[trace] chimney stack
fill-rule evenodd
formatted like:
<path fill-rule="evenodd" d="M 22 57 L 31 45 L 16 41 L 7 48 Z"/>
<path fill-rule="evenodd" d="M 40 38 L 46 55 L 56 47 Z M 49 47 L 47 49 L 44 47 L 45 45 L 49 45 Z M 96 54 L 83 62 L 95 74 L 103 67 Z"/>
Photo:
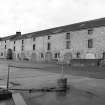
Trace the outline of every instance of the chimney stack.
<path fill-rule="evenodd" d="M 21 32 L 16 32 L 17 37 L 18 36 L 21 36 Z"/>

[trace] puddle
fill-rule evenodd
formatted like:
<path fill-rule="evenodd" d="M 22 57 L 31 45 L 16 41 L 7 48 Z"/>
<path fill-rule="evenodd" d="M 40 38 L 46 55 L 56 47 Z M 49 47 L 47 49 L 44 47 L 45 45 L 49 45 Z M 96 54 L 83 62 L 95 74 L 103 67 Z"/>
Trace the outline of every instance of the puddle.
<path fill-rule="evenodd" d="M 0 105 L 15 105 L 13 99 L 9 99 L 7 100 L 6 100 L 1 101 L 0 99 Z"/>
<path fill-rule="evenodd" d="M 91 92 L 87 91 L 83 91 L 72 87 L 72 88 L 69 89 L 71 90 L 60 92 L 37 92 L 29 94 L 30 93 L 23 94 L 23 98 L 24 97 L 27 104 L 30 105 L 105 105 L 105 97 L 102 97 L 95 94 Z"/>
<path fill-rule="evenodd" d="M 68 89 L 64 91 L 49 91 L 49 89 L 53 90 L 54 89 L 56 88 L 44 88 L 46 90 L 41 91 L 43 90 L 39 91 L 31 92 L 30 93 L 26 91 L 22 92 L 24 91 L 20 91 L 20 92 L 22 95 L 27 104 L 28 105 L 105 105 L 105 97 L 97 94 L 91 91 L 87 91 L 80 89 L 82 90 L 73 87 L 72 86 L 68 87 Z M 2 102 L 1 101 L 0 105 L 16 105 L 13 103 L 13 99 L 11 102 L 11 100 L 7 100 L 7 101 L 4 102 L 6 103 Z M 14 84 L 17 85 L 19 84 Z M 18 90 L 17 92 L 19 92 Z"/>

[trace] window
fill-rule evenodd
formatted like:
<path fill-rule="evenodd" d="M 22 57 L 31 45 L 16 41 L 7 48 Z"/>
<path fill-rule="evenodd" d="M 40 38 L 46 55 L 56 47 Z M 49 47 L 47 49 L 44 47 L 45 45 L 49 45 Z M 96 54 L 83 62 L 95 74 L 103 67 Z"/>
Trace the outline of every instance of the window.
<path fill-rule="evenodd" d="M 14 52 L 15 50 L 15 45 L 14 47 Z"/>
<path fill-rule="evenodd" d="M 6 44 L 6 39 L 5 42 Z"/>
<path fill-rule="evenodd" d="M 60 53 L 58 53 L 58 58 L 60 58 Z"/>
<path fill-rule="evenodd" d="M 35 50 L 35 44 L 33 44 L 33 50 Z"/>
<path fill-rule="evenodd" d="M 42 52 L 41 54 L 41 58 L 44 58 L 44 56 Z"/>
<path fill-rule="evenodd" d="M 93 39 L 88 39 L 88 48 L 92 48 L 93 46 Z"/>
<path fill-rule="evenodd" d="M 50 37 L 52 36 L 48 36 L 48 39 L 52 38 Z"/>
<path fill-rule="evenodd" d="M 55 53 L 55 58 L 57 58 L 57 53 Z"/>
<path fill-rule="evenodd" d="M 60 53 L 55 53 L 54 58 L 60 58 Z"/>
<path fill-rule="evenodd" d="M 6 50 L 6 46 L 5 44 L 5 48 Z"/>
<path fill-rule="evenodd" d="M 15 45 L 15 40 L 14 43 Z"/>
<path fill-rule="evenodd" d="M 88 33 L 89 35 L 93 33 L 93 29 L 88 29 Z"/>
<path fill-rule="evenodd" d="M 66 49 L 70 49 L 70 41 L 66 41 Z"/>
<path fill-rule="evenodd" d="M 105 50 L 103 53 L 103 57 L 101 58 L 105 59 Z"/>
<path fill-rule="evenodd" d="M 77 52 L 77 58 L 80 58 L 80 52 Z"/>
<path fill-rule="evenodd" d="M 48 43 L 47 48 L 47 50 L 50 50 L 51 48 L 51 43 Z"/>
<path fill-rule="evenodd" d="M 24 50 L 24 46 L 22 44 L 22 52 Z"/>
<path fill-rule="evenodd" d="M 35 39 L 37 38 L 33 37 L 33 41 L 35 41 Z"/>
<path fill-rule="evenodd" d="M 3 52 L 1 52 L 1 56 L 3 56 Z"/>
<path fill-rule="evenodd" d="M 22 44 L 24 44 L 24 40 L 22 40 Z"/>
<path fill-rule="evenodd" d="M 70 39 L 70 33 L 66 33 L 66 39 Z"/>

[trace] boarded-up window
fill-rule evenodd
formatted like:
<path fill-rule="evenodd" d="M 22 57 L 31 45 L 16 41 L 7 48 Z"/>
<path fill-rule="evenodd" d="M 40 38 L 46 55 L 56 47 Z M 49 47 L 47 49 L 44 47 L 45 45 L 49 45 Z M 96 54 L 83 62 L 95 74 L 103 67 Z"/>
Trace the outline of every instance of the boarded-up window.
<path fill-rule="evenodd" d="M 66 49 L 70 49 L 70 41 L 66 41 Z"/>
<path fill-rule="evenodd" d="M 37 38 L 33 37 L 33 41 L 37 40 L 35 39 Z"/>
<path fill-rule="evenodd" d="M 88 39 L 88 48 L 93 48 L 93 39 Z"/>

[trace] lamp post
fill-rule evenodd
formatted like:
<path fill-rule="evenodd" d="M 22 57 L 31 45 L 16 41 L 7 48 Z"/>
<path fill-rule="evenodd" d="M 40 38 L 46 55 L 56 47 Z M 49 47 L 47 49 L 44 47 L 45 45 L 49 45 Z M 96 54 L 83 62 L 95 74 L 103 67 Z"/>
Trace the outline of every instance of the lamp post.
<path fill-rule="evenodd" d="M 7 80 L 7 91 L 9 87 L 9 77 L 10 69 L 10 65 L 8 65 L 8 69 Z"/>
<path fill-rule="evenodd" d="M 67 88 L 67 79 L 68 78 L 64 77 L 64 61 L 63 63 L 64 60 L 62 56 L 61 63 L 61 76 L 57 81 L 58 85 L 58 89 L 59 88 L 62 90 L 66 90 Z"/>
<path fill-rule="evenodd" d="M 64 78 L 64 64 L 62 60 L 61 69 L 61 78 Z"/>

